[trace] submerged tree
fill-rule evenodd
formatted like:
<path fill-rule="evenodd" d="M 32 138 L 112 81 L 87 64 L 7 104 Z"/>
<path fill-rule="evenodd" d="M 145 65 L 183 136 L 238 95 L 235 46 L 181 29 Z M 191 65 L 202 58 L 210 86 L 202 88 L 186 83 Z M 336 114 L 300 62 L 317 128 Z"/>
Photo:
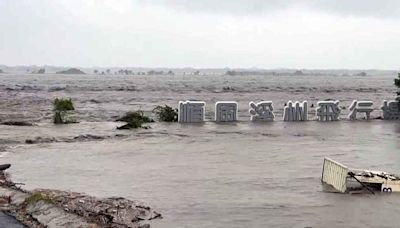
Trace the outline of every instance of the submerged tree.
<path fill-rule="evenodd" d="M 174 109 L 171 107 L 167 105 L 163 106 L 157 106 L 157 107 L 153 109 L 153 111 L 158 117 L 160 121 L 169 122 L 177 122 L 178 120 L 178 109 Z"/>
<path fill-rule="evenodd" d="M 400 90 L 400 73 L 398 73 L 398 78 L 394 79 L 394 85 Z M 399 91 L 398 90 L 397 95 L 400 95 L 400 91 Z"/>
<path fill-rule="evenodd" d="M 54 124 L 63 124 L 74 123 L 77 122 L 69 117 L 69 112 L 74 111 L 75 109 L 71 99 L 55 98 L 53 102 L 53 114 L 54 112 L 53 120 Z"/>

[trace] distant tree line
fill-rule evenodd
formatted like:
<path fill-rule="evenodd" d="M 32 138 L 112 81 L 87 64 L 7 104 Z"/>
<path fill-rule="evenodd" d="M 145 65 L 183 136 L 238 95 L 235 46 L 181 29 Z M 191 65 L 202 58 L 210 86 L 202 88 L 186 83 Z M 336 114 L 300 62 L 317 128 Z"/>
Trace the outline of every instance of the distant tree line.
<path fill-rule="evenodd" d="M 132 71 L 132 70 L 125 69 L 121 69 L 119 70 L 114 72 L 113 74 L 118 75 L 175 75 L 175 74 L 172 70 L 166 71 L 160 71 L 152 70 L 145 72 L 141 71 L 137 72 Z M 107 75 L 111 74 L 111 70 L 109 69 L 108 69 L 105 71 L 100 71 L 96 69 L 92 72 L 95 74 L 105 75 L 106 73 Z"/>
<path fill-rule="evenodd" d="M 234 76 L 240 76 L 257 75 L 263 76 L 272 75 L 276 75 L 276 73 L 275 72 L 261 71 L 239 71 L 233 70 L 230 70 L 226 71 L 225 75 Z"/>
<path fill-rule="evenodd" d="M 283 75 L 288 76 L 286 75 L 297 76 L 301 76 L 305 75 L 312 76 L 322 76 L 326 75 L 335 76 L 337 76 L 331 73 L 323 73 L 309 72 L 305 72 L 301 70 L 290 71 L 286 72 L 280 72 L 261 70 L 229 70 L 225 72 L 225 75 L 234 76 L 278 76 Z M 367 72 L 360 72 L 353 75 L 354 76 L 367 76 Z M 351 75 L 345 74 L 341 75 L 342 76 L 349 76 Z"/>

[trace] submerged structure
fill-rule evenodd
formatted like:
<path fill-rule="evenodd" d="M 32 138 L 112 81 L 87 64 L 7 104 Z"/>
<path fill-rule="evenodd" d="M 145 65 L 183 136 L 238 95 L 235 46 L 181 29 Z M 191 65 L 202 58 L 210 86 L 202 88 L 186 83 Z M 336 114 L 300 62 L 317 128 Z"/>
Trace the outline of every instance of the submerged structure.
<path fill-rule="evenodd" d="M 384 100 L 383 103 L 382 108 L 381 108 L 383 112 L 383 119 L 388 120 L 400 120 L 400 96 L 399 96 L 394 100 L 388 101 Z"/>
<path fill-rule="evenodd" d="M 326 184 L 326 187 L 329 187 L 329 191 L 344 193 L 350 193 L 361 192 L 366 191 L 374 194 L 374 191 L 389 192 L 387 193 L 396 192 L 400 192 L 400 177 L 396 175 L 381 171 L 375 171 L 356 169 L 351 169 L 340 163 L 326 157 L 323 164 L 322 179 L 321 178 L 322 183 Z"/>

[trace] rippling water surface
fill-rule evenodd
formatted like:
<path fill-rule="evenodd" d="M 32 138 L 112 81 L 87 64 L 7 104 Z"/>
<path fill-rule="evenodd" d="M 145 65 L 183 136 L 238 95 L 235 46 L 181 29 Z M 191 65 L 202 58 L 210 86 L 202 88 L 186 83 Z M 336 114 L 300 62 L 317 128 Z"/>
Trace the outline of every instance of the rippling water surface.
<path fill-rule="evenodd" d="M 381 101 L 393 97 L 392 76 L 356 77 L 284 77 L 171 76 L 161 77 L 135 76 L 118 76 L 2 75 L 0 85 L 0 120 L 24 119 L 37 122 L 37 126 L 27 127 L 0 126 L 0 163 L 13 163 L 11 174 L 16 181 L 26 183 L 26 188 L 54 188 L 85 192 L 100 196 L 122 196 L 146 202 L 163 214 L 164 219 L 152 222 L 153 227 L 399 227 L 400 194 L 355 195 L 324 193 L 320 181 L 323 158 L 328 156 L 351 167 L 384 170 L 400 174 L 400 122 L 375 120 L 369 121 L 322 123 L 314 121 L 299 123 L 287 123 L 280 121 L 269 123 L 248 123 L 247 107 L 250 100 L 273 100 L 278 113 L 277 120 L 281 119 L 283 104 L 289 100 L 308 100 L 310 104 L 322 99 L 332 98 L 341 100 L 341 105 L 346 106 L 354 99 L 367 99 L 375 101 L 376 110 L 374 116 L 380 116 L 379 108 Z M 150 111 L 156 105 L 165 103 L 175 106 L 180 99 L 197 99 L 207 101 L 208 118 L 212 118 L 213 102 L 220 100 L 237 100 L 240 106 L 240 121 L 232 124 L 218 124 L 211 122 L 198 125 L 155 123 L 147 130 L 120 131 L 114 130 L 118 124 L 110 121 L 125 111 L 139 109 Z M 77 105 L 79 124 L 56 126 L 49 123 L 51 115 L 51 99 L 56 96 L 71 96 Z M 25 139 L 36 139 L 41 138 L 37 144 L 25 144 Z M 343 117 L 348 112 L 343 109 Z"/>

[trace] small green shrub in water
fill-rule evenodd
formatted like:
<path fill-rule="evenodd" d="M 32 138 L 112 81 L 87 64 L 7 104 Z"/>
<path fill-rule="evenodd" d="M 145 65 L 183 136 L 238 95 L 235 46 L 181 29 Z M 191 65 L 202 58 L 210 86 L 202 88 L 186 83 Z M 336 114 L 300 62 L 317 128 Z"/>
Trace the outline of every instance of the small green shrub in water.
<path fill-rule="evenodd" d="M 400 73 L 398 73 L 398 78 L 394 79 L 394 84 L 396 87 L 400 89 Z"/>
<path fill-rule="evenodd" d="M 400 112 L 400 73 L 398 73 L 398 78 L 395 78 L 394 80 L 394 84 L 398 89 L 399 90 L 395 93 L 399 96 L 395 99 L 398 100 L 399 103 L 398 108 Z"/>
<path fill-rule="evenodd" d="M 55 98 L 53 102 L 54 110 L 59 111 L 70 111 L 75 110 L 71 99 L 66 99 L 60 98 L 62 99 L 56 98 Z"/>
<path fill-rule="evenodd" d="M 53 102 L 53 109 L 54 115 L 53 120 L 54 124 L 61 124 L 76 123 L 76 121 L 70 118 L 68 113 L 75 110 L 73 103 L 71 99 L 55 98 Z"/>
<path fill-rule="evenodd" d="M 157 107 L 153 109 L 153 111 L 158 117 L 160 121 L 169 122 L 177 122 L 178 120 L 178 109 L 174 109 L 171 107 L 167 105 L 163 106 L 157 106 Z"/>
<path fill-rule="evenodd" d="M 155 122 L 152 119 L 146 116 L 145 116 L 143 111 L 137 111 L 133 112 L 129 112 L 125 114 L 125 115 L 115 121 L 120 121 L 128 123 L 122 126 L 118 127 L 117 128 L 117 129 L 122 130 L 128 129 L 145 128 L 149 128 L 142 125 L 145 123 Z"/>

